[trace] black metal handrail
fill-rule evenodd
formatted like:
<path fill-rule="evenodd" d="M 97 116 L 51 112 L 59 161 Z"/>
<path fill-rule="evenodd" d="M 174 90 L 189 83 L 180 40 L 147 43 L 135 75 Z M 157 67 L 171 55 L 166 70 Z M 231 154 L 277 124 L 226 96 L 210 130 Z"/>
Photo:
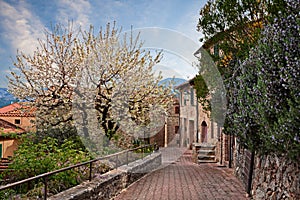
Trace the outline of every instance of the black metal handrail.
<path fill-rule="evenodd" d="M 35 180 L 40 179 L 44 179 L 44 199 L 46 200 L 47 198 L 47 180 L 49 176 L 62 172 L 66 171 L 83 166 L 90 164 L 89 165 L 89 181 L 93 180 L 92 179 L 92 163 L 103 160 L 115 157 L 118 159 L 118 156 L 126 153 L 126 163 L 124 164 L 128 165 L 129 164 L 128 153 L 132 151 L 136 151 L 137 150 L 142 149 L 142 159 L 144 158 L 145 154 L 145 149 L 149 147 L 153 147 L 153 151 L 151 153 L 155 151 L 157 149 L 157 145 L 155 144 L 149 144 L 151 145 L 146 145 L 126 150 L 105 156 L 97 158 L 87 161 L 77 164 L 66 167 L 60 169 L 45 173 L 19 181 L 2 186 L 0 186 L 0 191 L 14 187 Z M 116 162 L 116 165 L 114 169 L 118 168 L 118 162 Z"/>

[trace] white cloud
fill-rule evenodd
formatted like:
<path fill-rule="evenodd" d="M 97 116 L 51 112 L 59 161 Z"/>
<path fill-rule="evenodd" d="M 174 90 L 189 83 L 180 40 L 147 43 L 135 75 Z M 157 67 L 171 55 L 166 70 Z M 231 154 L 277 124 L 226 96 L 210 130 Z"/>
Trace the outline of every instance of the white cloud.
<path fill-rule="evenodd" d="M 42 39 L 44 36 L 43 32 L 45 29 L 44 25 L 40 21 L 37 16 L 36 16 L 31 13 L 29 8 L 25 1 L 21 1 L 14 5 L 12 5 L 3 1 L 0 1 L 0 7 L 1 25 L 3 28 L 3 32 L 1 36 L 10 43 L 11 49 L 15 54 L 17 48 L 26 54 L 31 54 L 35 49 L 38 45 L 38 38 Z"/>
<path fill-rule="evenodd" d="M 193 54 L 201 45 L 197 40 L 202 36 L 196 30 L 200 9 L 206 1 L 188 0 L 190 1 L 170 0 L 137 1 L 133 0 L 124 1 L 122 0 L 102 0 L 98 1 L 84 0 L 54 0 L 51 7 L 45 7 L 45 11 L 50 11 L 42 14 L 35 10 L 40 8 L 38 2 L 35 7 L 31 1 L 8 1 L 0 0 L 0 13 L 1 37 L 3 44 L 7 44 L 14 55 L 18 49 L 29 55 L 38 45 L 37 38 L 43 39 L 45 27 L 42 23 L 39 17 L 43 17 L 44 21 L 53 21 L 67 25 L 70 19 L 75 27 L 80 26 L 85 29 L 91 24 L 95 25 L 95 29 L 98 31 L 99 26 L 104 26 L 108 22 L 112 22 L 116 20 L 118 27 L 122 26 L 124 31 L 130 29 L 131 24 L 134 28 L 155 27 L 168 28 L 172 32 L 158 30 L 146 33 L 144 38 L 146 47 L 153 47 L 157 49 L 163 48 L 171 53 L 177 54 L 177 58 L 166 56 L 160 64 L 163 68 L 161 69 L 167 74 L 174 70 L 174 74 L 179 74 L 183 75 L 188 71 L 184 65 L 190 67 L 186 62 L 194 59 Z M 8 52 L 6 46 L 1 46 L 0 51 Z M 179 33 L 173 33 L 175 29 Z M 2 59 L 2 66 L 5 60 Z M 0 79 L 1 79 L 2 72 L 1 70 Z"/>
<path fill-rule="evenodd" d="M 89 17 L 91 13 L 91 7 L 90 3 L 86 0 L 59 0 L 56 2 L 58 9 L 58 15 L 56 16 L 56 20 L 60 23 L 64 24 L 68 24 L 69 21 L 72 21 L 75 26 L 76 27 L 80 26 L 85 29 L 89 27 L 91 23 Z"/>
<path fill-rule="evenodd" d="M 198 43 L 180 32 L 179 32 L 175 30 L 159 28 L 152 27 L 154 28 L 145 28 L 137 29 L 133 30 L 135 35 L 136 34 L 140 33 L 141 39 L 143 41 L 145 41 L 144 46 L 144 48 L 160 50 L 161 49 L 178 56 L 185 60 L 189 63 L 192 64 L 197 61 L 196 56 L 195 58 L 194 54 L 198 49 L 200 47 Z"/>
<path fill-rule="evenodd" d="M 194 54 L 200 46 L 199 44 L 180 32 L 173 30 L 169 29 L 157 28 L 143 28 L 139 29 L 133 29 L 134 36 L 140 33 L 141 40 L 145 42 L 143 48 L 152 52 L 163 50 L 163 57 L 161 61 L 157 67 L 156 65 L 156 71 L 162 71 L 163 78 L 172 77 L 183 78 L 185 79 L 194 77 L 198 72 L 198 68 L 194 67 L 198 61 Z"/>
<path fill-rule="evenodd" d="M 160 71 L 162 72 L 162 76 L 165 78 L 170 78 L 174 77 L 178 78 L 189 79 L 193 77 L 198 73 L 198 69 L 192 66 L 188 61 L 184 59 L 180 56 L 176 54 L 174 54 L 170 52 L 163 52 L 163 57 L 160 63 L 155 66 L 154 68 L 157 72 Z"/>

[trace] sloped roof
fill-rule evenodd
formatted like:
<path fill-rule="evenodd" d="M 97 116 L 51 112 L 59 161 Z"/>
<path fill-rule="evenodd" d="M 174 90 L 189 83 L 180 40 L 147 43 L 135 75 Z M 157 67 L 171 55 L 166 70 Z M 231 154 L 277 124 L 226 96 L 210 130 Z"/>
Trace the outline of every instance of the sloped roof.
<path fill-rule="evenodd" d="M 10 111 L 14 111 L 13 110 L 21 107 L 21 104 L 17 103 L 13 103 L 13 104 L 8 105 L 1 108 L 0 109 L 0 113 L 5 113 Z"/>
<path fill-rule="evenodd" d="M 191 79 L 175 87 L 175 89 L 181 89 L 187 86 L 193 86 L 194 78 Z"/>
<path fill-rule="evenodd" d="M 34 117 L 35 115 L 36 108 L 32 107 L 25 103 L 14 103 L 7 106 L 0 108 L 0 116 L 13 117 Z"/>

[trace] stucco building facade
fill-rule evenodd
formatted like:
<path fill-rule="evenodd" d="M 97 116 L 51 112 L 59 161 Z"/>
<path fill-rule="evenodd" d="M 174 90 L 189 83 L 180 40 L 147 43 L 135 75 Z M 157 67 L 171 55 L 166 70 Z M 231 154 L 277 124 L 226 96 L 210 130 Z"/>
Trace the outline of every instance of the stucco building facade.
<path fill-rule="evenodd" d="M 194 88 L 192 79 L 176 87 L 179 92 L 180 96 L 180 129 L 179 127 L 180 133 L 180 146 L 185 147 L 192 147 L 193 143 L 205 143 L 214 145 L 217 143 L 220 132 L 216 123 L 211 120 L 209 116 L 210 113 L 204 110 L 198 102 L 196 95 L 196 91 Z"/>
<path fill-rule="evenodd" d="M 32 131 L 35 131 L 35 127 L 34 123 L 35 117 L 35 108 L 30 106 L 25 103 L 14 103 L 7 106 L 0 108 L 0 158 L 5 158 L 13 156 L 13 152 L 17 149 L 18 142 L 16 138 L 16 135 Z"/>

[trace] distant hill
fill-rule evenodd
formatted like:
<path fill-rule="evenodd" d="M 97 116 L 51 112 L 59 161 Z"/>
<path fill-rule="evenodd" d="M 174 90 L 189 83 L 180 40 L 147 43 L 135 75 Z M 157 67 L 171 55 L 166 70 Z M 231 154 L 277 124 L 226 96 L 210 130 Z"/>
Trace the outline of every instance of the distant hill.
<path fill-rule="evenodd" d="M 178 92 L 176 92 L 175 87 L 186 82 L 187 80 L 179 78 L 167 78 L 162 80 L 158 83 L 161 85 L 169 86 L 171 84 L 173 85 L 172 92 L 174 94 L 178 97 L 179 97 L 178 94 Z"/>
<path fill-rule="evenodd" d="M 12 102 L 16 102 L 17 100 L 12 94 L 7 91 L 7 88 L 0 88 L 0 107 L 3 107 L 12 103 Z"/>
<path fill-rule="evenodd" d="M 170 86 L 168 85 L 173 84 L 174 87 L 186 82 L 187 80 L 179 78 L 167 78 L 162 80 L 158 83 L 161 85 L 163 85 Z"/>

